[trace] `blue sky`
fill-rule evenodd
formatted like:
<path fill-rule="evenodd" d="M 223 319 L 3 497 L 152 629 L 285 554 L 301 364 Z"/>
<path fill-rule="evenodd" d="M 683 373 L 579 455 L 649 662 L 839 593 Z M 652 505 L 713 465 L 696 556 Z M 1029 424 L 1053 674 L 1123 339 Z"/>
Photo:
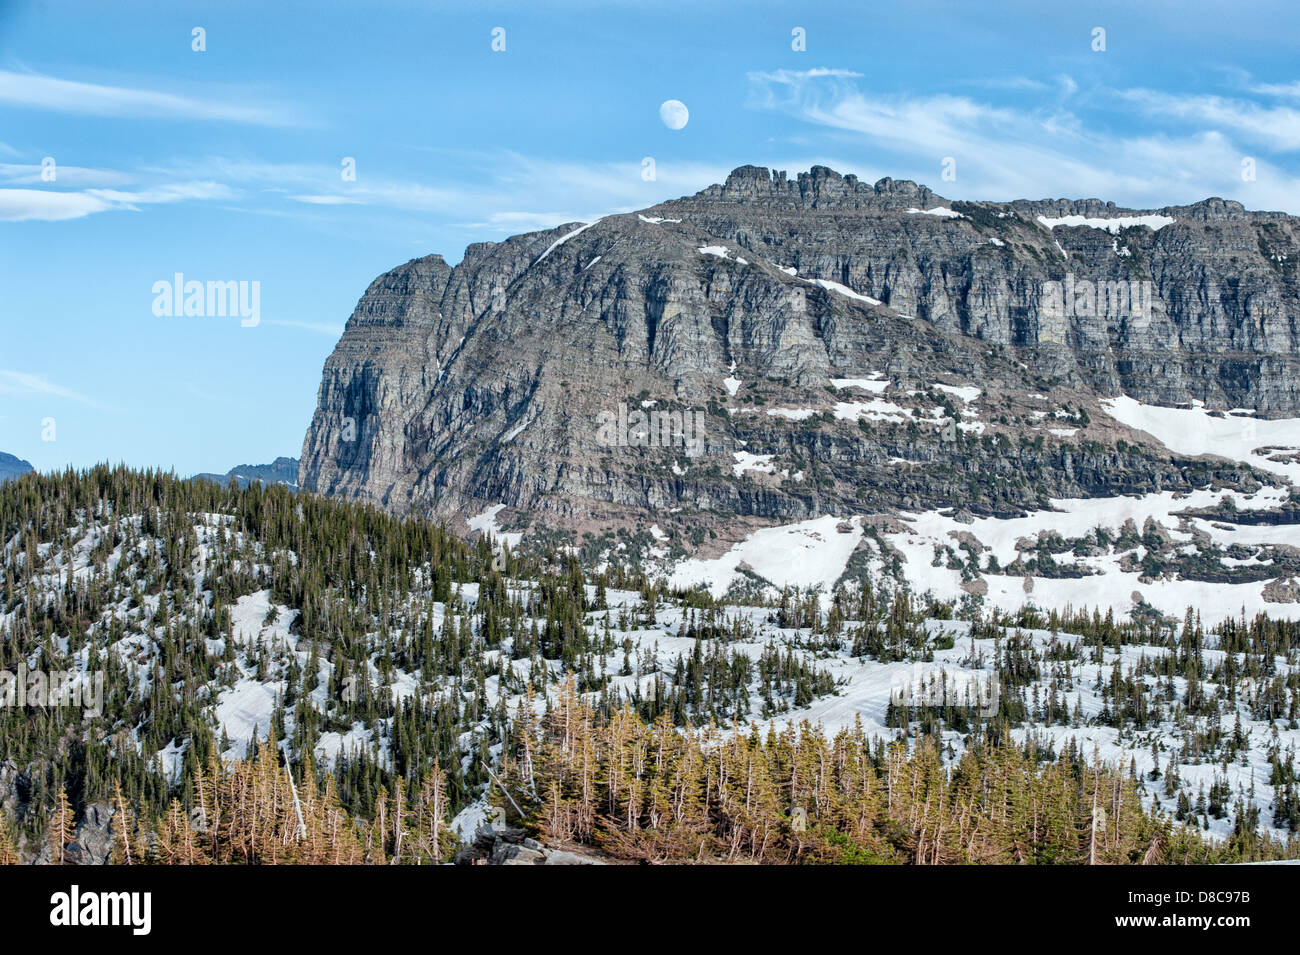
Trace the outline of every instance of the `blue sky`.
<path fill-rule="evenodd" d="M 301 3 L 0 0 L 0 447 L 47 469 L 107 460 L 193 473 L 298 454 L 323 365 L 358 297 L 376 275 L 413 257 L 438 251 L 455 264 L 467 244 L 644 206 L 696 191 L 746 162 L 797 172 L 819 162 L 866 179 L 912 177 L 950 198 L 1099 197 L 1142 208 L 1220 196 L 1300 214 L 1300 74 L 1294 52 L 1300 14 L 1292 3 L 1089 3 L 900 3 L 632 2 L 420 3 L 403 0 Z M 153 286 L 179 272 L 188 280 L 259 282 L 260 322 L 248 328 L 238 318 L 155 315 Z M 680 99 L 691 112 L 686 127 L 671 131 L 659 119 L 659 105 Z M 955 159 L 955 181 L 940 178 L 944 158 Z M 646 156 L 655 158 L 655 181 L 640 176 Z M 505 29 L 505 51 L 491 49 L 495 27 Z M 355 159 L 355 181 L 342 178 L 344 157 Z M 796 27 L 805 31 L 806 50 L 791 48 Z M 1096 27 L 1105 29 L 1105 51 L 1093 50 Z M 205 51 L 193 50 L 195 27 L 204 29 Z"/>

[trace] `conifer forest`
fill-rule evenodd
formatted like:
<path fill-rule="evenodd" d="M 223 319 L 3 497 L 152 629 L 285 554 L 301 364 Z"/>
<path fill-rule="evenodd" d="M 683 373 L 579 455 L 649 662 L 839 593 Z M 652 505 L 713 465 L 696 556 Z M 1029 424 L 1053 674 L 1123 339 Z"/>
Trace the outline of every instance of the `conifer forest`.
<path fill-rule="evenodd" d="M 0 484 L 0 671 L 66 673 L 64 694 L 81 689 L 81 706 L 0 707 L 0 862 L 145 864 L 442 864 L 470 851 L 484 830 L 518 834 L 517 853 L 537 844 L 611 863 L 1084 864 L 1200 863 L 1295 858 L 1300 852 L 1295 747 L 1300 626 L 1259 615 L 1205 628 L 1197 619 L 1120 621 L 1083 608 L 1066 616 L 1027 608 L 1015 617 L 937 601 L 871 577 L 842 581 L 828 602 L 798 591 L 737 603 L 667 586 L 628 563 L 593 567 L 571 548 L 510 550 L 483 536 L 469 542 L 436 522 L 259 483 L 244 487 L 105 465 Z"/>

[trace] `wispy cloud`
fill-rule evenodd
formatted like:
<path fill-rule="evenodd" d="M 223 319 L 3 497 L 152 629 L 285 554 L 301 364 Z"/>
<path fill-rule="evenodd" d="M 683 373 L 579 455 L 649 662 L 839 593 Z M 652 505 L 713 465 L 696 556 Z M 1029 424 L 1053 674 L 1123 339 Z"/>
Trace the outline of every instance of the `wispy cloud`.
<path fill-rule="evenodd" d="M 1300 149 L 1300 111 L 1286 106 L 1265 106 L 1245 100 L 1212 95 L 1176 95 L 1148 89 L 1133 89 L 1118 92 L 1123 100 L 1136 106 L 1147 116 L 1181 120 L 1208 129 L 1233 131 L 1247 141 L 1276 151 L 1292 151 Z"/>
<path fill-rule="evenodd" d="M 362 200 L 356 197 L 336 195 L 294 195 L 289 197 L 298 202 L 316 205 L 338 205 L 361 204 Z"/>
<path fill-rule="evenodd" d="M 1050 81 L 1018 75 L 995 77 L 982 77 L 954 85 L 1017 93 L 1055 93 L 1064 98 L 1072 96 L 1078 89 L 1078 83 L 1068 74 L 1059 74 Z"/>
<path fill-rule="evenodd" d="M 462 207 L 474 217 L 459 223 L 462 228 L 508 234 L 548 228 L 574 221 L 588 222 L 602 215 L 628 212 L 697 191 L 725 179 L 731 166 L 693 161 L 656 161 L 653 179 L 644 178 L 641 162 L 591 162 L 528 157 L 512 153 L 496 157 L 492 179 L 470 191 L 473 202 Z"/>
<path fill-rule="evenodd" d="M 0 189 L 0 221 L 18 222 L 31 220 L 50 221 L 60 221 L 80 218 L 112 208 L 111 203 L 84 192 L 62 192 L 25 189 Z"/>
<path fill-rule="evenodd" d="M 1107 100 L 1141 108 L 1153 120 L 1138 134 L 1093 127 L 1057 99 L 1040 109 L 988 104 L 967 96 L 883 94 L 865 90 L 856 79 L 825 71 L 749 73 L 751 108 L 779 111 L 869 145 L 873 158 L 955 197 L 999 199 L 1052 196 L 1101 197 L 1138 207 L 1158 207 L 1217 195 L 1238 198 L 1250 206 L 1300 211 L 1300 180 L 1263 155 L 1255 156 L 1257 181 L 1245 183 L 1240 178 L 1242 156 L 1254 153 L 1236 141 L 1249 137 L 1265 140 L 1273 149 L 1289 148 L 1292 138 L 1290 112 L 1204 97 L 1168 98 L 1146 91 L 1089 90 L 1090 104 Z M 944 157 L 956 159 L 956 182 L 937 181 Z M 1168 111 L 1164 130 L 1155 121 L 1163 109 Z M 1266 128 L 1269 121 L 1280 125 L 1270 133 Z"/>
<path fill-rule="evenodd" d="M 140 205 L 161 204 L 195 200 L 228 200 L 234 197 L 235 191 L 226 184 L 207 181 L 194 181 L 166 184 L 134 191 L 124 190 L 98 189 L 87 190 L 88 193 L 124 208 L 134 208 Z"/>
<path fill-rule="evenodd" d="M 61 187 L 71 186 L 77 188 L 97 187 L 108 188 L 129 185 L 138 180 L 136 176 L 121 170 L 57 165 L 53 169 L 55 181 Z M 36 163 L 0 163 L 0 182 L 13 185 L 42 185 L 48 188 L 50 183 L 42 166 Z"/>
<path fill-rule="evenodd" d="M 0 369 L 0 392 L 8 394 L 31 397 L 49 397 L 63 399 L 94 407 L 102 407 L 99 401 L 95 399 L 57 384 L 40 375 L 4 369 Z"/>
<path fill-rule="evenodd" d="M 81 218 L 92 214 L 116 210 L 139 211 L 142 206 L 197 200 L 230 199 L 235 194 L 227 185 L 214 182 L 184 182 L 161 185 L 138 190 L 96 189 L 69 191 L 0 188 L 0 221 L 61 221 Z"/>
<path fill-rule="evenodd" d="M 508 210 L 493 212 L 482 221 L 458 223 L 461 228 L 485 230 L 501 234 L 516 234 L 550 229 L 563 224 L 580 221 L 585 222 L 595 218 L 600 214 L 586 211 L 580 212 L 512 211 Z"/>
<path fill-rule="evenodd" d="M 215 121 L 269 126 L 296 125 L 300 121 L 286 109 L 224 101 L 141 88 L 103 85 L 29 73 L 0 70 L 0 104 L 24 108 L 101 117 Z"/>
<path fill-rule="evenodd" d="M 264 319 L 263 324 L 293 328 L 306 331 L 336 339 L 342 335 L 344 328 L 343 324 L 333 323 L 311 322 L 306 321 L 283 319 Z"/>
<path fill-rule="evenodd" d="M 465 191 L 363 172 L 356 181 L 343 181 L 338 165 L 324 164 L 267 162 L 253 159 L 211 156 L 192 160 L 180 160 L 144 169 L 146 175 L 219 181 L 248 190 L 248 194 L 262 204 L 267 196 L 280 196 L 295 203 L 319 206 L 367 205 L 425 212 L 445 211 L 464 199 Z"/>
<path fill-rule="evenodd" d="M 653 178 L 645 178 L 640 161 L 596 162 L 531 157 L 508 151 L 449 154 L 449 161 L 471 170 L 452 187 L 360 169 L 356 181 L 343 181 L 338 166 L 327 164 L 279 163 L 218 157 L 176 162 L 146 170 L 151 175 L 226 182 L 251 200 L 265 207 L 268 197 L 280 197 L 293 205 L 313 207 L 312 215 L 330 211 L 347 216 L 355 208 L 436 215 L 462 228 L 504 234 L 548 228 L 571 221 L 587 221 L 600 215 L 640 208 L 720 182 L 731 167 L 697 162 L 661 162 L 656 165 Z"/>
<path fill-rule="evenodd" d="M 1250 91 L 1261 95 L 1300 99 L 1300 81 L 1283 84 L 1256 84 L 1248 86 Z"/>
<path fill-rule="evenodd" d="M 723 181 L 730 165 L 668 160 L 656 163 L 650 176 L 639 160 L 601 162 L 537 157 L 501 150 L 447 152 L 447 164 L 467 170 L 453 186 L 363 169 L 355 180 L 344 181 L 338 165 L 210 156 L 150 164 L 131 171 L 58 166 L 56 183 L 43 182 L 40 164 L 0 163 L 0 221 L 62 221 L 114 210 L 137 210 L 152 204 L 217 200 L 252 213 L 316 219 L 382 212 L 433 216 L 457 228 L 504 236 L 641 208 Z M 851 77 L 857 74 L 835 70 L 824 75 Z"/>

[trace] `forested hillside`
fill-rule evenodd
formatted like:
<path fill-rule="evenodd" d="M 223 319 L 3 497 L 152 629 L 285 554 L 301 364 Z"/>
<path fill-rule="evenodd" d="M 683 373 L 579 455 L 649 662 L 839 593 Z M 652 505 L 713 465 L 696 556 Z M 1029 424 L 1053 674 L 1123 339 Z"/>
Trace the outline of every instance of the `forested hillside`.
<path fill-rule="evenodd" d="M 1204 628 L 1191 611 L 1181 627 L 1157 615 L 1124 622 L 1092 612 L 1004 615 L 893 588 L 864 571 L 831 594 L 788 592 L 775 601 L 724 602 L 701 590 L 673 591 L 633 563 L 583 567 L 571 552 L 535 549 L 521 556 L 482 537 L 469 543 L 436 523 L 273 486 L 225 487 L 159 473 L 103 468 L 53 475 L 29 474 L 0 487 L 0 673 L 66 675 L 81 705 L 19 704 L 14 678 L 0 692 L 0 859 L 13 862 L 445 862 L 491 816 L 556 845 L 585 846 L 611 860 L 810 862 L 1186 862 L 1295 856 L 1298 625 L 1256 617 Z M 988 707 L 957 693 L 926 694 L 955 675 L 993 688 Z"/>

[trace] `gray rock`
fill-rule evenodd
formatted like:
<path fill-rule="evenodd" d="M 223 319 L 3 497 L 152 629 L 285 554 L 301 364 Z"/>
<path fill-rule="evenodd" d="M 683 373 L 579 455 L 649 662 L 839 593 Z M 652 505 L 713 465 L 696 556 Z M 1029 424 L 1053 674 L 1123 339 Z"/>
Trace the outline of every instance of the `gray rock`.
<path fill-rule="evenodd" d="M 73 860 L 83 864 L 103 865 L 110 861 L 114 839 L 111 826 L 116 811 L 107 803 L 94 803 L 86 806 L 76 830 L 76 841 L 69 846 L 70 857 L 75 846 L 76 856 Z"/>
<path fill-rule="evenodd" d="M 1280 578 L 1269 582 L 1262 589 L 1262 597 L 1266 602 L 1275 603 L 1289 603 L 1300 602 L 1300 585 L 1293 579 Z"/>
<path fill-rule="evenodd" d="M 546 858 L 546 852 L 530 849 L 526 847 L 503 842 L 498 844 L 491 854 L 489 864 L 496 865 L 533 865 L 542 864 Z"/>
<path fill-rule="evenodd" d="M 477 830 L 472 841 L 460 849 L 453 862 L 458 865 L 604 865 L 604 861 L 585 853 L 549 848 L 539 841 L 526 836 L 522 830 L 511 828 L 494 829 L 491 825 L 484 825 Z"/>
<path fill-rule="evenodd" d="M 588 855 L 562 850 L 552 850 L 547 853 L 543 864 L 548 865 L 606 865 L 603 861 Z"/>

